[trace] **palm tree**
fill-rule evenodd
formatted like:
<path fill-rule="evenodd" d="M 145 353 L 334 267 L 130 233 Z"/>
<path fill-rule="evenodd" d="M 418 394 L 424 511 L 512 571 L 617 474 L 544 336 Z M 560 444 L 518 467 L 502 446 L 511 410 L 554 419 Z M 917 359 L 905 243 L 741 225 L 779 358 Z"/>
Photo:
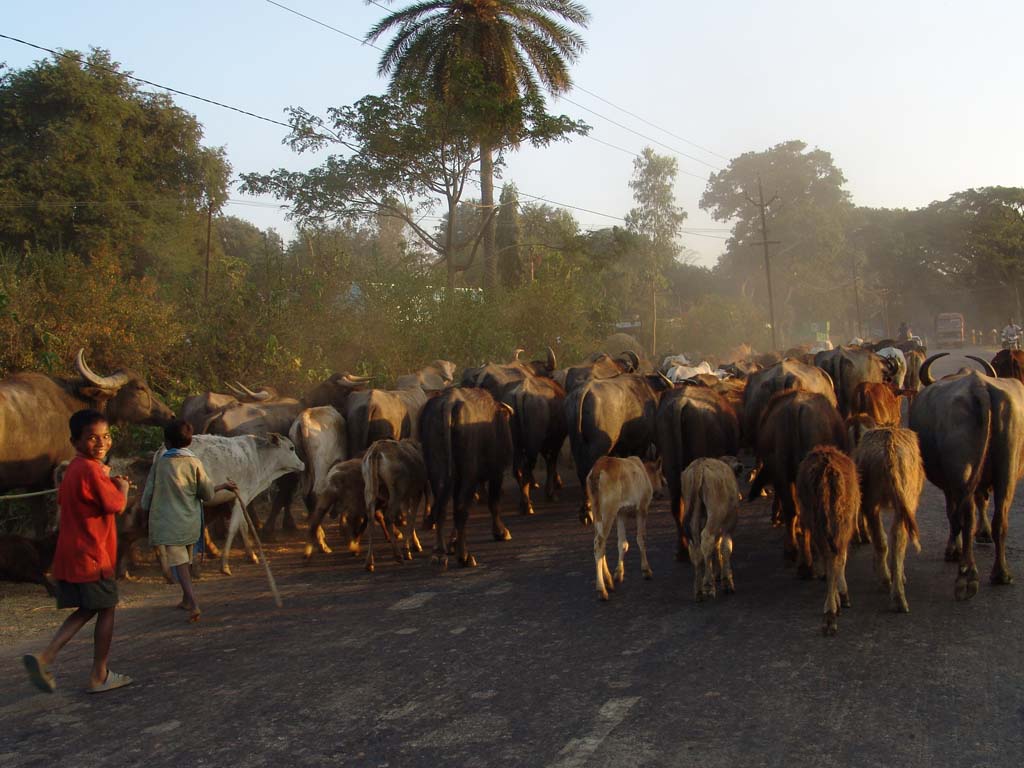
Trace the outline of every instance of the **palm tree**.
<path fill-rule="evenodd" d="M 396 32 L 381 56 L 377 74 L 392 76 L 392 83 L 407 81 L 424 83 L 436 97 L 457 105 L 471 103 L 482 113 L 479 122 L 481 206 L 489 212 L 483 235 L 484 283 L 488 289 L 496 286 L 496 271 L 494 223 L 493 152 L 497 143 L 515 136 L 518 127 L 509 125 L 504 110 L 522 99 L 542 101 L 542 88 L 553 94 L 566 93 L 572 86 L 567 64 L 576 61 L 585 48 L 583 37 L 562 21 L 586 27 L 590 13 L 579 3 L 568 0 L 423 0 L 386 16 L 369 31 L 367 39 L 374 42 L 390 31 Z M 480 109 L 479 93 L 470 93 L 477 84 L 495 98 Z M 479 83 L 466 86 L 466 70 L 476 73 Z"/>

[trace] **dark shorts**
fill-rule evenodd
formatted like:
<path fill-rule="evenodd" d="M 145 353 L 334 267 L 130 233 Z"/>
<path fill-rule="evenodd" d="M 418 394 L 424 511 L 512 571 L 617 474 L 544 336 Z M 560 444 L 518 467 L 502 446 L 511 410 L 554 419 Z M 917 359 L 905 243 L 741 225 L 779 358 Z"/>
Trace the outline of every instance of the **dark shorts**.
<path fill-rule="evenodd" d="M 81 608 L 94 611 L 117 607 L 118 599 L 118 591 L 116 581 L 112 579 L 103 579 L 94 582 L 76 583 L 57 581 L 56 591 L 57 609 L 74 608 Z"/>

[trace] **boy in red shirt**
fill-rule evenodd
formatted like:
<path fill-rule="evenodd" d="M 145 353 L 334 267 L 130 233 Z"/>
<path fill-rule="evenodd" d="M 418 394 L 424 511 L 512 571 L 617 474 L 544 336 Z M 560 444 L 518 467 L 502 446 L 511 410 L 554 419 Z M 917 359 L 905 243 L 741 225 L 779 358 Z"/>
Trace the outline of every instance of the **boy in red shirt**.
<path fill-rule="evenodd" d="M 111 448 L 111 437 L 107 420 L 100 412 L 91 409 L 74 412 L 69 422 L 72 443 L 78 452 L 68 467 L 58 491 L 60 515 L 57 545 L 52 568 L 57 584 L 57 608 L 77 608 L 64 622 L 43 652 L 24 656 L 23 660 L 33 685 L 45 692 L 54 692 L 57 683 L 48 669 L 61 649 L 95 616 L 94 659 L 87 692 L 94 693 L 112 690 L 129 684 L 132 679 L 108 670 L 107 663 L 113 632 L 115 609 L 118 599 L 115 571 L 117 548 L 115 516 L 123 513 L 127 505 L 128 479 L 121 476 L 109 477 L 110 468 L 102 462 Z"/>

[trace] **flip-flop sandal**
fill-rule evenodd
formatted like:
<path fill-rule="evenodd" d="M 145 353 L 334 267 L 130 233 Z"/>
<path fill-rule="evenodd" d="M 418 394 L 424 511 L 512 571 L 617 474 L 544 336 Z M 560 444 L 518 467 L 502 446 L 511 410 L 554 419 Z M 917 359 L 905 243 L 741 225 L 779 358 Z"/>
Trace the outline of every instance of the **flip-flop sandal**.
<path fill-rule="evenodd" d="M 54 676 L 49 672 L 48 665 L 45 665 L 36 655 L 28 654 L 23 657 L 23 662 L 25 667 L 34 686 L 42 692 L 53 693 L 56 688 L 56 682 Z"/>
<path fill-rule="evenodd" d="M 189 623 L 198 623 L 200 620 L 202 612 L 198 609 L 195 609 L 190 612 L 189 619 Z"/>
<path fill-rule="evenodd" d="M 85 691 L 91 694 L 105 692 L 126 686 L 132 683 L 133 679 L 129 676 L 116 673 L 112 671 L 108 670 L 107 678 L 102 684 L 90 687 Z"/>

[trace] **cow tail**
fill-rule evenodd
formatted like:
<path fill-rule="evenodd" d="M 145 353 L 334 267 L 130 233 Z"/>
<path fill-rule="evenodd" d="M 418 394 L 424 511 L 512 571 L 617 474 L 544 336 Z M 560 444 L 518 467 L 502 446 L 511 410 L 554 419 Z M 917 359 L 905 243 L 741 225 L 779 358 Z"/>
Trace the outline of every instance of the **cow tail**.
<path fill-rule="evenodd" d="M 684 520 L 689 520 L 689 530 L 684 530 L 683 534 L 690 542 L 690 546 L 700 548 L 705 520 L 706 503 L 702 496 L 702 491 L 704 483 L 704 463 L 698 459 L 693 469 L 694 470 L 688 477 L 690 483 L 684 483 L 682 490 L 683 498 Z"/>
<path fill-rule="evenodd" d="M 587 499 L 590 505 L 591 512 L 597 525 L 601 522 L 597 517 L 601 509 L 600 504 L 600 496 L 599 492 L 600 478 L 601 473 L 592 470 L 586 480 L 586 493 Z"/>
<path fill-rule="evenodd" d="M 367 526 L 372 525 L 376 508 L 376 502 L 379 486 L 381 452 L 374 445 L 367 452 L 363 460 L 364 492 L 364 499 L 366 506 Z"/>
<path fill-rule="evenodd" d="M 580 394 L 577 412 L 577 417 L 576 434 L 582 434 L 582 423 L 585 400 L 590 390 L 592 381 L 588 381 L 583 386 Z"/>
<path fill-rule="evenodd" d="M 686 463 L 683 459 L 683 422 L 684 406 L 682 398 L 676 398 L 672 404 L 672 409 L 669 422 L 672 426 L 672 434 L 674 458 L 678 462 L 676 471 L 683 471 L 686 467 Z"/>
<path fill-rule="evenodd" d="M 838 543 L 842 522 L 840 518 L 842 512 L 837 505 L 837 502 L 842 503 L 844 499 L 843 479 L 840 473 L 832 466 L 831 462 L 823 461 L 821 465 L 821 489 L 820 498 L 816 501 L 822 505 L 822 509 L 825 513 L 827 541 L 830 551 L 834 554 L 838 554 L 839 550 Z"/>
<path fill-rule="evenodd" d="M 992 411 L 991 396 L 987 389 L 983 389 L 983 397 L 978 399 L 981 411 L 981 426 L 986 436 L 980 460 L 974 467 L 971 475 L 968 480 L 965 498 L 974 499 L 982 478 L 982 474 L 988 462 L 991 449 L 992 431 Z M 984 514 L 982 510 L 977 510 L 975 514 Z"/>
<path fill-rule="evenodd" d="M 444 473 L 446 484 L 451 482 L 453 471 L 453 460 L 452 437 L 454 414 L 457 405 L 449 397 L 444 404 L 443 409 L 443 422 L 445 437 L 445 459 L 446 463 Z"/>
<path fill-rule="evenodd" d="M 356 414 L 357 418 L 353 420 L 350 431 L 349 444 L 348 448 L 350 455 L 357 456 L 359 452 L 366 450 L 371 446 L 368 445 L 369 427 L 372 417 L 373 410 L 375 406 L 372 400 L 368 399 L 364 408 L 360 408 L 360 413 Z"/>
<path fill-rule="evenodd" d="M 512 416 L 512 427 L 514 446 L 517 453 L 524 454 L 527 452 L 526 440 L 527 431 L 525 402 L 526 404 L 526 395 L 521 384 L 515 389 L 513 397 L 514 409 Z"/>

